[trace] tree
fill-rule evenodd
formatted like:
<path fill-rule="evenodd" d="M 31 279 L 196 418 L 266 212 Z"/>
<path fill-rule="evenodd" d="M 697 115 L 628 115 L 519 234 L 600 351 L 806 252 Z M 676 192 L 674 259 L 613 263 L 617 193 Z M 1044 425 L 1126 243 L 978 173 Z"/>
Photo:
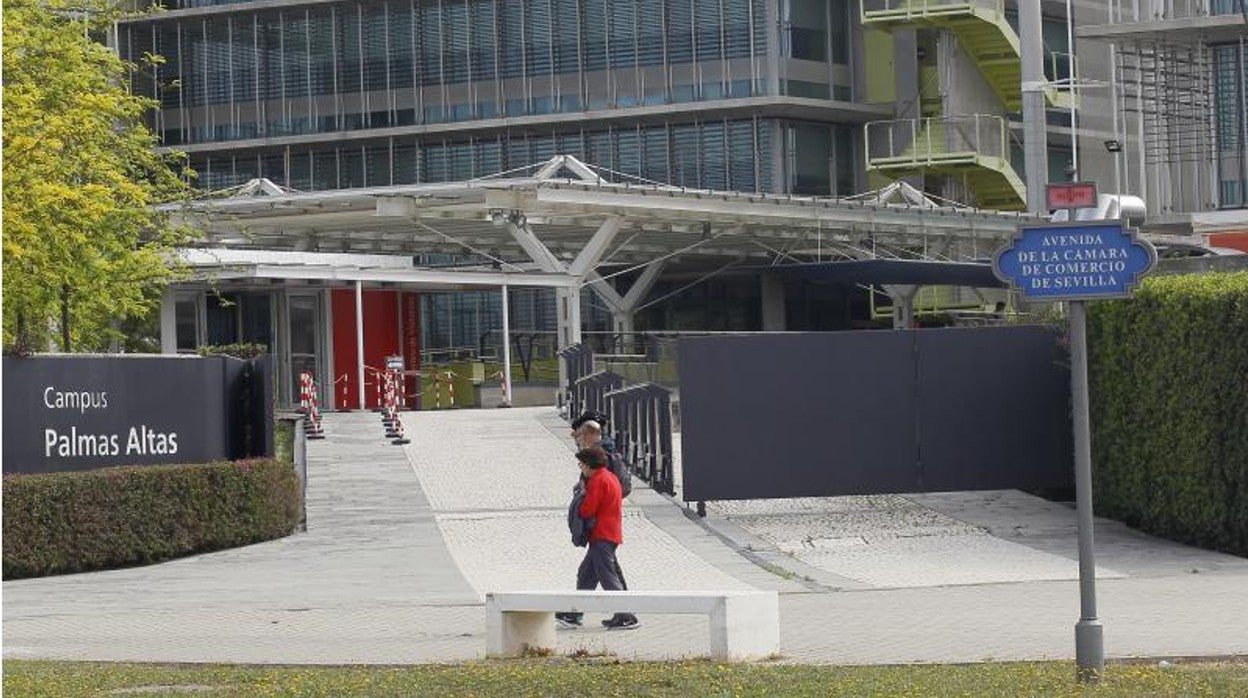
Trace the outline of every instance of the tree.
<path fill-rule="evenodd" d="M 116 334 L 118 322 L 144 317 L 157 306 L 161 291 L 177 272 L 170 251 L 189 240 L 189 230 L 176 227 L 154 205 L 187 196 L 188 187 L 180 176 L 181 155 L 156 153 L 156 139 L 142 121 L 156 101 L 130 94 L 126 83 L 139 66 L 126 63 L 95 37 L 105 36 L 121 13 L 111 0 L 11 0 L 5 3 L 3 29 L 3 339 L 6 349 L 46 348 L 54 337 L 61 351 L 103 349 Z"/>

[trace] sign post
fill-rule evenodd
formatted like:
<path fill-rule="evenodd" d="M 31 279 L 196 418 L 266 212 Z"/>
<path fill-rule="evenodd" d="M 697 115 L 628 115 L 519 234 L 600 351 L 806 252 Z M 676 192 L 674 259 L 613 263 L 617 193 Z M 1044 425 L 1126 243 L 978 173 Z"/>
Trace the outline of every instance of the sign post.
<path fill-rule="evenodd" d="M 1129 298 L 1140 277 L 1155 264 L 1156 252 L 1148 242 L 1140 240 L 1118 220 L 1030 226 L 1022 228 L 1014 240 L 994 255 L 994 274 L 1030 299 L 1046 301 L 1069 301 L 1072 399 L 1079 561 L 1080 617 L 1075 629 L 1077 672 L 1080 682 L 1098 681 L 1104 667 L 1103 630 L 1096 607 L 1092 491 L 1088 397 L 1085 300 Z"/>

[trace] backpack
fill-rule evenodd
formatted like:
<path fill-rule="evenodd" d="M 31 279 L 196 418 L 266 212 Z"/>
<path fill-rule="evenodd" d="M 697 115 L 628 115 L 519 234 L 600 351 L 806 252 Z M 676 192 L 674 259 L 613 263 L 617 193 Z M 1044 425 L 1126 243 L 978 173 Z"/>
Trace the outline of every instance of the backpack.
<path fill-rule="evenodd" d="M 622 457 L 616 450 L 607 451 L 608 462 L 607 467 L 612 473 L 616 475 L 621 487 L 621 494 L 622 498 L 628 497 L 631 491 L 631 471 L 625 463 Z"/>

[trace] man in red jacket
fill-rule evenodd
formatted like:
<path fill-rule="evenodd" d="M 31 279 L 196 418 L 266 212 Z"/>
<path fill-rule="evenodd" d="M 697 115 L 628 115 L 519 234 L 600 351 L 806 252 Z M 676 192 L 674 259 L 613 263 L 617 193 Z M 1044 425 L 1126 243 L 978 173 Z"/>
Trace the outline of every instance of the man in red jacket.
<path fill-rule="evenodd" d="M 595 522 L 590 534 L 586 555 L 577 571 L 577 590 L 591 590 L 601 585 L 604 590 L 623 590 L 615 551 L 622 542 L 622 502 L 620 482 L 606 467 L 608 457 L 600 446 L 581 449 L 576 455 L 585 478 L 586 494 L 579 511 L 581 518 Z M 639 620 L 632 613 L 617 613 L 610 619 L 603 621 L 603 625 L 609 629 L 631 629 L 638 626 Z"/>

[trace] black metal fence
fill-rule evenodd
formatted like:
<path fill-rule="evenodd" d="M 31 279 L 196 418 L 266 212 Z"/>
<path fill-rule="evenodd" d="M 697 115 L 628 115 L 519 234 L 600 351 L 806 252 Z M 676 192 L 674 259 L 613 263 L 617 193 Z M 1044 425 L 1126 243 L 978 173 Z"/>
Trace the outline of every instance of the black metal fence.
<path fill-rule="evenodd" d="M 589 409 L 608 415 L 607 431 L 635 474 L 659 492 L 674 494 L 672 440 L 671 392 L 661 386 L 645 383 L 626 387 L 625 377 L 610 371 L 593 372 L 594 354 L 590 346 L 579 344 L 560 351 L 567 383 L 561 388 L 560 399 L 570 421 Z"/>
<path fill-rule="evenodd" d="M 606 412 L 606 394 L 624 387 L 625 381 L 623 377 L 613 372 L 603 371 L 586 375 L 577 380 L 574 385 L 570 416 L 574 417 L 586 411 Z"/>
<path fill-rule="evenodd" d="M 567 413 L 573 418 L 579 413 L 574 404 L 576 383 L 581 378 L 593 372 L 593 351 L 585 344 L 575 344 L 559 351 L 559 356 L 563 369 L 561 377 L 564 381 L 557 396 L 559 407 L 567 407 Z"/>
<path fill-rule="evenodd" d="M 606 406 L 605 413 L 609 416 L 608 430 L 626 461 L 631 464 L 635 473 L 657 491 L 671 495 L 675 494 L 673 471 L 671 392 L 660 386 L 649 384 L 639 384 L 618 389 L 605 394 Z"/>

